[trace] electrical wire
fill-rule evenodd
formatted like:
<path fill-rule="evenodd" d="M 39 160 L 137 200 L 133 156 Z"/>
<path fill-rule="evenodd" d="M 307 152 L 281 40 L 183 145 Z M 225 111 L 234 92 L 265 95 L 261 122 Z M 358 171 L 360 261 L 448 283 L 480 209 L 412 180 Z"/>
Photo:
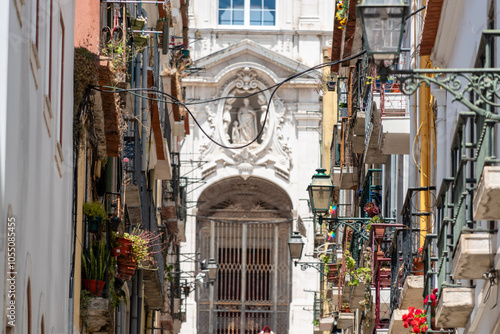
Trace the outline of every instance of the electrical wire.
<path fill-rule="evenodd" d="M 352 60 L 366 53 L 366 49 L 359 52 L 346 58 L 317 65 L 306 70 L 295 74 L 277 84 L 251 94 L 247 96 L 234 96 L 222 97 L 212 100 L 214 101 L 231 98 L 245 98 L 249 96 L 252 96 L 267 90 L 273 89 L 269 98 L 265 115 L 261 128 L 254 139 L 244 145 L 238 146 L 229 146 L 219 143 L 208 134 L 202 127 L 191 111 L 187 106 L 189 103 L 182 102 L 175 97 L 169 94 L 154 88 L 120 89 L 116 89 L 115 87 L 105 86 L 95 86 L 92 88 L 98 91 L 112 93 L 127 92 L 132 93 L 132 91 L 149 91 L 166 96 L 171 99 L 174 103 L 182 105 L 184 107 L 200 130 L 210 141 L 219 146 L 226 149 L 241 149 L 249 146 L 259 139 L 265 128 L 268 119 L 269 109 L 273 97 L 277 90 L 285 83 L 314 70 Z M 210 99 L 202 102 L 192 103 L 193 104 L 206 103 L 210 102 Z M 113 88 L 113 90 L 105 90 L 101 88 Z"/>

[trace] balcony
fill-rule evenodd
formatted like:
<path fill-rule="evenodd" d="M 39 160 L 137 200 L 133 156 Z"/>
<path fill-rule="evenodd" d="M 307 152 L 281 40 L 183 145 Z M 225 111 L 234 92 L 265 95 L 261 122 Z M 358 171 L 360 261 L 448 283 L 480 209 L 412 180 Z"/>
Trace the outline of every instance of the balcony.
<path fill-rule="evenodd" d="M 380 136 L 381 130 L 380 111 L 377 105 L 375 95 L 370 105 L 366 109 L 367 113 L 366 118 L 365 135 L 364 164 L 385 164 L 387 161 L 388 155 L 383 154 L 380 149 Z"/>
<path fill-rule="evenodd" d="M 410 118 L 408 114 L 405 114 L 403 109 L 403 112 L 395 112 L 385 111 L 381 118 L 381 127 L 380 150 L 383 154 L 409 154 L 410 140 Z"/>
<path fill-rule="evenodd" d="M 474 288 L 443 288 L 441 291 L 436 308 L 436 323 L 437 327 L 450 328 L 464 328 L 469 320 L 471 314 L 475 304 L 474 302 L 475 298 L 474 292 Z"/>
<path fill-rule="evenodd" d="M 500 207 L 497 202 L 492 199 L 500 198 L 500 166 L 485 166 L 482 173 L 473 201 L 473 212 L 474 220 L 496 220 L 500 219 Z"/>
<path fill-rule="evenodd" d="M 406 278 L 403 286 L 403 290 L 401 291 L 400 302 L 400 309 L 407 309 L 411 306 L 419 305 L 422 304 L 422 299 L 424 288 L 424 276 L 422 275 L 416 276 L 418 275 L 411 275 Z"/>
<path fill-rule="evenodd" d="M 334 317 L 328 317 L 326 318 L 321 318 L 319 321 L 319 331 L 328 331 L 328 333 L 331 329 L 334 321 Z"/>
<path fill-rule="evenodd" d="M 337 324 L 337 328 L 342 329 L 346 329 L 350 328 L 354 326 L 354 313 L 340 312 L 338 317 Z"/>
<path fill-rule="evenodd" d="M 404 328 L 403 323 L 402 316 L 408 312 L 408 310 L 406 309 L 395 309 L 392 313 L 388 333 L 391 334 L 406 334 L 410 331 L 409 330 L 408 328 Z"/>
<path fill-rule="evenodd" d="M 496 243 L 494 235 L 486 233 L 462 233 L 454 252 L 453 263 L 453 270 L 452 275 L 454 279 L 482 279 L 483 274 L 491 269 L 491 258 L 492 254 L 495 254 L 495 247 Z"/>
<path fill-rule="evenodd" d="M 340 179 L 340 189 L 350 189 L 356 186 L 358 182 L 358 176 L 357 159 L 353 152 L 352 144 L 352 139 L 350 133 L 348 120 L 345 118 L 342 119 L 341 136 L 341 140 L 340 151 L 341 149 L 340 170 L 341 174 Z"/>

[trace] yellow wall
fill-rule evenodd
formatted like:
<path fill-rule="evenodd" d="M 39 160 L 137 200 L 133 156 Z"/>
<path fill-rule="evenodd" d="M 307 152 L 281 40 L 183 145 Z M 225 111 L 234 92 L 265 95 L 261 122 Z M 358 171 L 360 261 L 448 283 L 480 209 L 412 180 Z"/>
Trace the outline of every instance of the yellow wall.
<path fill-rule="evenodd" d="M 81 281 L 81 264 L 82 250 L 83 230 L 83 205 L 85 193 L 85 181 L 86 177 L 85 173 L 86 167 L 86 161 L 85 148 L 81 148 L 79 154 L 77 165 L 78 165 L 77 186 L 77 204 L 76 202 L 77 214 L 76 238 L 75 249 L 75 260 L 74 283 L 74 328 L 80 328 L 80 303 Z M 82 139 L 82 143 L 86 143 L 85 134 Z"/>
<path fill-rule="evenodd" d="M 322 128 L 321 151 L 321 166 L 327 170 L 326 174 L 330 174 L 331 156 L 331 150 L 333 127 L 337 122 L 337 86 L 335 92 L 330 92 L 326 90 L 326 81 L 330 79 L 330 67 L 325 67 L 323 70 L 323 88 L 324 93 L 322 107 L 323 107 L 322 120 Z M 335 75 L 334 79 L 336 83 L 337 79 Z M 325 58 L 325 62 L 330 60 Z"/>

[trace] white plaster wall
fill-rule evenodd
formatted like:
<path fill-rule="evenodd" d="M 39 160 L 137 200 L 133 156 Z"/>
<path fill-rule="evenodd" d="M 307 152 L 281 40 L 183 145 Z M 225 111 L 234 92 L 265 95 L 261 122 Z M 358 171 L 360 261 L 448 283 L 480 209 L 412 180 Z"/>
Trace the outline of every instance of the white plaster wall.
<path fill-rule="evenodd" d="M 29 0 L 22 8 L 22 27 L 17 17 L 14 1 L 8 1 L 7 10 L 8 20 L 2 21 L 1 25 L 8 24 L 4 31 L 8 39 L 0 53 L 1 79 L 0 90 L 0 128 L 5 127 L 4 131 L 0 130 L 0 156 L 5 156 L 5 197 L 0 196 L 1 206 L 4 210 L 11 204 L 16 222 L 16 333 L 25 333 L 30 320 L 32 333 L 39 333 L 43 316 L 45 325 L 45 333 L 68 333 L 70 304 L 68 299 L 72 235 L 72 174 L 73 66 L 73 37 L 74 3 L 70 1 L 54 1 L 54 14 L 53 35 L 57 41 L 60 14 L 65 22 L 64 83 L 62 149 L 64 157 L 63 176 L 59 176 L 55 160 L 56 140 L 54 134 L 49 136 L 43 117 L 43 96 L 48 69 L 45 65 L 45 52 L 48 46 L 48 36 L 40 33 L 39 52 L 41 67 L 39 71 L 39 88 L 35 87 L 29 60 L 30 41 Z M 48 1 L 40 1 L 40 31 L 46 31 L 48 22 L 45 18 Z M 2 245 L 6 240 L 6 223 L 4 211 L 0 223 Z M 31 285 L 31 319 L 28 319 L 27 290 L 28 279 Z M 53 41 L 53 68 L 56 68 L 57 43 Z M 0 263 L 4 264 L 6 247 L 0 247 Z M 59 77 L 55 74 L 52 87 L 57 87 Z M 5 329 L 5 317 L 1 317 L 0 327 Z M 4 297 L 5 287 L 2 283 L 0 295 Z M 54 118 L 51 128 L 55 128 Z"/>
<path fill-rule="evenodd" d="M 276 25 L 263 27 L 253 26 L 244 27 L 238 26 L 218 26 L 218 1 L 192 0 L 190 4 L 190 29 L 189 34 L 191 38 L 195 38 L 195 32 L 201 34 L 202 40 L 191 44 L 190 47 L 193 53 L 193 59 L 198 59 L 235 43 L 245 38 L 251 39 L 273 50 L 293 59 L 298 60 L 309 66 L 320 64 L 322 60 L 321 45 L 326 42 L 331 46 L 331 36 L 333 28 L 333 17 L 335 2 L 314 0 L 300 1 L 276 0 Z"/>
<path fill-rule="evenodd" d="M 489 0 L 472 1 L 459 0 L 455 1 L 446 0 L 443 4 L 443 11 L 436 41 L 431 57 L 435 66 L 450 68 L 469 68 L 474 67 L 475 62 L 481 37 L 481 32 L 487 28 L 487 12 Z M 494 329 L 500 314 L 497 306 L 500 302 L 500 297 L 497 286 L 492 286 L 489 298 L 484 302 L 489 284 L 482 280 L 475 280 L 475 308 L 465 329 L 460 329 L 460 333 L 495 333 Z M 450 176 L 451 161 L 450 156 L 450 147 L 456 126 L 458 112 L 468 110 L 458 102 L 452 102 L 452 95 L 448 94 L 436 94 L 440 96 L 439 104 L 445 95 L 445 108 L 443 116 L 439 121 L 446 123 L 438 125 L 445 131 L 444 136 L 438 133 L 438 139 L 447 146 L 443 149 L 445 172 L 440 174 L 444 177 Z M 494 1 L 496 5 L 496 25 L 500 20 L 498 12 L 498 1 Z M 500 57 L 496 54 L 496 65 L 500 64 Z M 500 144 L 500 137 L 496 136 L 497 148 Z M 500 263 L 500 256 L 496 254 L 496 264 Z M 497 244 L 495 250 L 500 244 L 500 239 L 497 233 Z M 438 181 L 442 177 L 438 175 Z"/>
<path fill-rule="evenodd" d="M 277 19 L 275 27 L 258 27 L 218 26 L 217 1 L 193 0 L 190 4 L 190 37 L 201 36 L 201 40 L 195 42 L 190 45 L 195 66 L 197 60 L 243 40 L 249 39 L 292 60 L 299 61 L 308 66 L 313 66 L 322 63 L 322 48 L 326 45 L 331 45 L 331 37 L 335 2 L 327 2 L 316 0 L 299 1 L 277 0 Z M 316 168 L 320 166 L 320 115 L 311 111 L 320 111 L 317 93 L 314 92 L 314 81 L 304 80 L 301 86 L 284 86 L 276 93 L 290 111 L 291 123 L 283 131 L 292 150 L 292 166 L 288 180 L 276 176 L 273 169 L 260 166 L 254 168 L 253 175 L 263 177 L 275 183 L 287 192 L 292 202 L 295 216 L 310 217 L 306 189 Z M 314 291 L 319 289 L 319 275 L 313 268 L 302 272 L 298 266 L 292 269 L 292 289 L 289 322 L 289 334 L 311 332 L 313 328 L 313 293 L 304 290 Z M 187 98 L 209 99 L 218 95 L 219 91 L 204 78 L 199 78 L 195 75 L 188 77 L 184 84 L 187 88 Z M 182 145 L 181 160 L 199 160 L 200 147 L 206 140 L 197 126 L 191 122 L 191 135 L 186 138 Z M 239 175 L 235 165 L 217 169 L 216 173 L 209 176 L 205 185 L 189 194 L 188 200 L 195 201 L 207 186 L 230 176 Z M 189 210 L 186 231 L 187 242 L 181 245 L 183 252 L 192 253 L 196 251 L 195 210 Z M 196 313 L 195 294 L 188 298 L 187 322 L 182 325 L 181 333 L 196 333 Z M 207 69 L 214 78 L 239 61 L 254 62 L 265 68 L 266 61 L 246 56 L 242 58 L 228 58 L 224 65 Z M 307 231 L 306 245 L 303 254 L 303 261 L 311 261 L 304 255 L 313 253 L 314 235 L 314 228 L 311 220 L 305 220 Z M 206 104 L 190 107 L 206 132 L 211 131 L 205 110 Z M 273 80 L 284 80 L 282 68 L 281 72 L 267 71 Z M 187 176 L 194 178 L 201 177 L 200 167 Z M 216 147 L 211 154 L 217 156 L 223 156 L 222 150 Z M 185 263 L 183 267 L 187 270 L 194 270 L 194 264 Z M 192 169 L 190 164 L 184 163 L 183 170 L 188 171 Z M 209 160 L 217 160 L 213 155 Z"/>

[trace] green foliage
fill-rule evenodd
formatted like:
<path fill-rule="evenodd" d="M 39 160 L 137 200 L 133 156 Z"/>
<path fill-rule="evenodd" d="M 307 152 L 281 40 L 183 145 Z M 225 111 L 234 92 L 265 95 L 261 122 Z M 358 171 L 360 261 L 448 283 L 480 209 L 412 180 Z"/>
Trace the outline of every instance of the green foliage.
<path fill-rule="evenodd" d="M 88 218 L 92 218 L 99 217 L 103 219 L 107 218 L 107 213 L 105 209 L 103 204 L 99 202 L 85 202 L 83 206 L 83 212 Z"/>
<path fill-rule="evenodd" d="M 345 258 L 346 266 L 349 272 L 350 277 L 350 281 L 348 283 L 349 286 L 358 286 L 361 281 L 367 284 L 371 283 L 371 268 L 366 267 L 362 267 L 356 268 L 356 261 L 352 257 L 349 251 L 347 249 L 344 254 Z"/>
<path fill-rule="evenodd" d="M 81 290 L 80 293 L 80 315 L 82 319 L 83 323 L 86 323 L 88 316 L 88 309 L 90 302 L 91 299 L 96 297 L 92 293 L 86 290 Z"/>
<path fill-rule="evenodd" d="M 96 245 L 90 247 L 86 249 L 82 252 L 82 260 L 83 278 L 88 279 L 100 280 L 102 281 L 106 280 L 106 271 L 110 258 L 109 252 L 106 251 L 105 240 L 103 239 Z"/>
<path fill-rule="evenodd" d="M 98 56 L 86 48 L 82 47 L 76 47 L 74 53 L 74 81 L 73 85 L 74 91 L 74 99 L 73 97 L 74 104 L 73 133 L 74 147 L 78 148 L 80 143 L 80 139 L 83 134 L 83 125 L 80 119 L 80 106 L 84 99 L 85 94 L 89 95 L 90 87 L 97 85 L 98 81 L 98 68 L 99 64 L 98 60 Z M 90 104 L 92 100 L 87 100 L 86 103 Z M 91 105 L 87 107 L 92 107 Z"/>

